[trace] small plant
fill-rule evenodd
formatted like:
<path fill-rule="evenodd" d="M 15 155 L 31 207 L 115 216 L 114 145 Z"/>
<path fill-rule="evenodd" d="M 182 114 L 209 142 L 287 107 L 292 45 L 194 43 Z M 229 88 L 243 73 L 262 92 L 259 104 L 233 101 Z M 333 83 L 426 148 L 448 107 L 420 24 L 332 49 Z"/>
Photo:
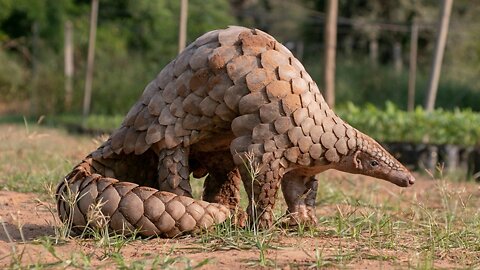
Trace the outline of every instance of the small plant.
<path fill-rule="evenodd" d="M 345 121 L 374 138 L 382 142 L 396 142 L 427 143 L 440 145 L 445 144 L 453 144 L 463 146 L 476 146 L 480 141 L 480 114 L 469 109 L 456 109 L 452 111 L 448 111 L 441 109 L 437 109 L 430 113 L 418 106 L 412 113 L 398 109 L 392 102 L 387 102 L 383 110 L 372 105 L 368 105 L 361 108 L 356 106 L 352 103 L 347 103 L 346 106 L 338 108 L 336 111 Z"/>

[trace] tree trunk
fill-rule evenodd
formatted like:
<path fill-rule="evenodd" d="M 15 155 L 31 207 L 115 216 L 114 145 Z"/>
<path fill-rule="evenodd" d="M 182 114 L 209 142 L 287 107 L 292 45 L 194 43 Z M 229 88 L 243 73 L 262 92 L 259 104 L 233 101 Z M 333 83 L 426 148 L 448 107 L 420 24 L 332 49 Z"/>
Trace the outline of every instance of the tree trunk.
<path fill-rule="evenodd" d="M 427 111 L 433 111 L 435 104 L 436 97 L 438 88 L 438 84 L 440 76 L 442 62 L 447 38 L 449 21 L 452 7 L 453 0 L 443 0 L 443 2 L 440 21 L 438 25 L 438 34 L 436 43 L 435 47 L 434 58 L 432 65 L 425 107 Z"/>
<path fill-rule="evenodd" d="M 402 45 L 399 41 L 395 41 L 393 45 L 393 55 L 394 65 L 394 69 L 397 74 L 399 74 L 401 73 L 403 68 L 402 51 Z"/>
<path fill-rule="evenodd" d="M 180 16 L 179 31 L 179 36 L 178 53 L 182 52 L 186 45 L 187 28 L 188 10 L 188 0 L 181 0 Z"/>
<path fill-rule="evenodd" d="M 414 18 L 411 28 L 410 50 L 409 69 L 408 93 L 407 107 L 408 111 L 413 111 L 415 104 L 415 94 L 416 74 L 417 58 L 418 36 L 418 24 Z"/>
<path fill-rule="evenodd" d="M 335 102 L 335 62 L 337 27 L 338 4 L 338 0 L 328 0 L 327 9 L 327 13 L 325 29 L 325 61 L 324 76 L 326 103 L 332 108 L 334 108 Z"/>
<path fill-rule="evenodd" d="M 93 75 L 94 67 L 95 45 L 96 34 L 97 24 L 98 10 L 99 0 L 92 0 L 91 14 L 90 19 L 90 27 L 89 40 L 87 62 L 87 68 L 85 84 L 85 88 L 83 108 L 83 113 L 84 121 L 90 112 L 91 101 L 92 91 Z"/>
<path fill-rule="evenodd" d="M 65 86 L 65 92 L 64 107 L 66 111 L 70 111 L 73 98 L 73 76 L 74 70 L 73 47 L 73 27 L 71 21 L 66 21 L 64 28 L 64 40 L 65 38 L 64 47 L 64 64 Z"/>
<path fill-rule="evenodd" d="M 376 66 L 378 62 L 378 58 L 379 52 L 378 54 L 379 48 L 377 36 L 376 34 L 372 34 L 371 36 L 370 34 L 369 47 L 369 54 L 372 65 Z"/>

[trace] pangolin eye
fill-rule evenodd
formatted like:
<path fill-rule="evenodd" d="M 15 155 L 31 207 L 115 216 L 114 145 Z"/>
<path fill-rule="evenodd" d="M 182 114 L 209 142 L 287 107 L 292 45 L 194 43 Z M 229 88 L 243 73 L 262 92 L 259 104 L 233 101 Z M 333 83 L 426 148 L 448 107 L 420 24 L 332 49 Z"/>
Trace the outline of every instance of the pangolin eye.
<path fill-rule="evenodd" d="M 379 164 L 376 160 L 372 160 L 370 163 L 371 166 L 374 167 L 378 166 Z"/>

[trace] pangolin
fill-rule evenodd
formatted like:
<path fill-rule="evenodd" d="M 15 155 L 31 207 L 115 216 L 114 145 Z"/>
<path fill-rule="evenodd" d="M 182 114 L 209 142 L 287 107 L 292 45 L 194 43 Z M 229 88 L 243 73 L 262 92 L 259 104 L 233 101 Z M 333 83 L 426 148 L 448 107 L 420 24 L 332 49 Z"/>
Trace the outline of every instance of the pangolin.
<path fill-rule="evenodd" d="M 58 213 L 63 221 L 70 219 L 76 230 L 95 224 L 89 217 L 94 205 L 100 208 L 111 229 L 127 233 L 137 230 L 141 235 L 172 237 L 181 233 L 201 229 L 224 221 L 238 204 L 238 188 L 241 180 L 249 197 L 248 215 L 264 228 L 273 224 L 273 212 L 278 190 L 281 185 L 292 222 L 315 223 L 315 201 L 317 185 L 314 175 L 332 169 L 384 179 L 405 188 L 416 181 L 409 171 L 374 140 L 346 123 L 329 108 L 318 88 L 303 66 L 288 49 L 268 34 L 257 29 L 232 26 L 226 29 L 215 30 L 200 36 L 163 69 L 154 80 L 147 85 L 140 98 L 129 111 L 120 127 L 97 149 L 89 155 L 66 176 L 57 189 Z M 196 177 L 208 174 L 204 186 L 203 200 L 193 200 L 189 180 L 190 172 Z M 252 180 L 250 171 L 245 164 L 247 154 L 257 166 L 256 178 Z M 79 194 L 73 202 L 70 194 Z"/>

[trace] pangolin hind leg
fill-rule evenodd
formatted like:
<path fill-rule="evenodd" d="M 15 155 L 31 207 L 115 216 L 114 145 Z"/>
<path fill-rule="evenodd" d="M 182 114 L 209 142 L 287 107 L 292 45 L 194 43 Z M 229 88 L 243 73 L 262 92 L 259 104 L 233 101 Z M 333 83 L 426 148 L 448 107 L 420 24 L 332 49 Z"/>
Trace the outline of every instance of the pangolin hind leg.
<path fill-rule="evenodd" d="M 318 182 L 314 176 L 303 176 L 293 171 L 291 171 L 284 176 L 282 180 L 282 191 L 288 207 L 287 213 L 289 217 L 288 225 L 302 224 L 307 225 L 315 225 L 317 222 L 315 214 L 315 204 L 318 187 Z"/>
<path fill-rule="evenodd" d="M 195 178 L 202 177 L 207 175 L 204 182 L 202 200 L 213 203 L 217 203 L 228 207 L 234 215 L 234 223 L 241 226 L 245 225 L 246 213 L 239 208 L 241 178 L 239 170 L 236 167 L 229 151 L 228 151 L 202 152 L 193 154 L 190 158 L 190 164 L 194 165 L 192 169 Z"/>
<path fill-rule="evenodd" d="M 159 190 L 166 191 L 180 195 L 190 197 L 192 197 L 192 191 L 189 180 L 189 171 L 188 167 L 189 149 L 180 145 L 171 149 L 160 150 L 158 157 L 158 180 Z"/>

